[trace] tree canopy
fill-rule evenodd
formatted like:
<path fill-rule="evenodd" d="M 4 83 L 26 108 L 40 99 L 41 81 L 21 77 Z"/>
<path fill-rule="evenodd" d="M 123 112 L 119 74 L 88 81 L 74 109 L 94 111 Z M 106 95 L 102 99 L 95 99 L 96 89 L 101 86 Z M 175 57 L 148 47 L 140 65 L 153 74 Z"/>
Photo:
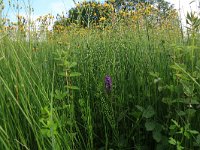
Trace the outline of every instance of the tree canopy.
<path fill-rule="evenodd" d="M 112 23 L 112 22 L 116 17 L 120 17 L 129 16 L 135 12 L 136 12 L 138 8 L 140 9 L 142 8 L 144 12 L 149 10 L 146 9 L 148 8 L 153 10 L 152 8 L 158 12 L 155 14 L 159 16 L 157 17 L 160 18 L 160 16 L 165 17 L 169 14 L 172 9 L 173 11 L 173 5 L 172 5 L 164 0 L 155 0 L 157 1 L 151 0 L 109 0 L 102 3 L 94 1 L 86 1 L 79 3 L 73 2 L 77 5 L 73 8 L 71 8 L 67 14 L 67 17 L 60 17 L 55 23 L 54 27 L 61 25 L 62 26 L 70 26 L 71 24 L 75 24 L 84 27 L 98 26 L 98 25 L 103 23 L 105 25 L 104 26 Z"/>

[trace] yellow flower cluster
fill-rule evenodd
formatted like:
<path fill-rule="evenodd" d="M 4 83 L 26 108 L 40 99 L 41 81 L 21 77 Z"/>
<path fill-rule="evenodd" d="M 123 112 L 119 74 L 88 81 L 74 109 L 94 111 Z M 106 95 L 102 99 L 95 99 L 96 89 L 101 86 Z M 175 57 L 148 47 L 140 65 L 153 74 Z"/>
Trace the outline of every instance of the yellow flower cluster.
<path fill-rule="evenodd" d="M 101 17 L 99 21 L 102 22 L 106 20 L 106 18 L 105 17 Z"/>

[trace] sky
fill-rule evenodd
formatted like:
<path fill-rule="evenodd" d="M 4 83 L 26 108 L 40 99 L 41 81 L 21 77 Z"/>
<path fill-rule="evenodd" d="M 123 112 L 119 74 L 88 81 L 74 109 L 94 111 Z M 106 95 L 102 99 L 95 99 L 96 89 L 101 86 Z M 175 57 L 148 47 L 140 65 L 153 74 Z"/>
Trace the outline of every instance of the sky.
<path fill-rule="evenodd" d="M 179 10 L 180 13 L 179 14 L 183 20 L 184 18 L 185 20 L 185 16 L 187 15 L 187 12 L 196 11 L 194 12 L 200 13 L 200 7 L 199 9 L 200 5 L 200 0 L 166 0 L 169 2 L 175 5 L 173 6 L 178 10 Z"/>
<path fill-rule="evenodd" d="M 27 11 L 28 9 L 24 8 L 28 6 L 28 1 L 30 1 L 31 6 L 34 10 L 34 12 L 32 13 L 32 17 L 33 15 L 35 19 L 36 18 L 43 15 L 49 14 L 49 13 L 55 16 L 58 14 L 62 14 L 62 13 L 66 14 L 67 11 L 71 8 L 75 6 L 73 0 L 18 0 L 19 4 L 19 5 L 23 7 L 20 11 L 20 14 L 24 16 L 27 16 L 28 12 Z M 12 8 L 14 7 L 9 7 L 8 2 L 9 0 L 3 0 L 6 8 L 4 9 L 3 16 L 8 16 L 6 17 L 11 18 L 11 21 L 15 16 L 16 18 L 17 13 L 16 9 Z M 10 0 L 13 3 L 11 4 L 16 4 L 17 0 Z M 83 1 L 85 0 L 76 0 L 74 1 L 79 2 Z M 96 0 L 102 2 L 105 0 Z"/>
<path fill-rule="evenodd" d="M 25 8 L 25 6 L 28 6 L 28 1 L 30 1 L 31 6 L 34 8 L 34 12 L 32 14 L 33 18 L 36 18 L 42 15 L 48 14 L 49 13 L 55 16 L 58 14 L 62 14 L 63 11 L 65 15 L 66 14 L 66 10 L 68 10 L 73 7 L 74 7 L 74 3 L 73 0 L 15 0 L 11 0 L 13 4 L 17 1 L 19 2 L 19 5 L 23 7 L 20 11 L 20 14 L 24 15 L 22 16 L 27 16 L 28 12 L 23 10 L 28 10 L 23 8 Z M 200 0 L 194 0 L 195 1 L 191 4 L 189 3 L 193 0 L 166 0 L 167 1 L 173 4 L 174 4 L 175 8 L 178 9 L 180 8 L 180 14 L 183 19 L 184 19 L 184 16 L 186 16 L 187 12 L 193 10 L 193 11 L 197 11 L 199 10 L 198 7 L 200 4 Z M 12 20 L 15 18 L 16 18 L 17 12 L 13 7 L 8 7 L 8 1 L 10 0 L 3 0 L 6 7 L 6 8 L 3 13 L 3 16 L 6 16 Z M 77 3 L 78 1 L 80 2 L 85 0 L 75 0 Z M 102 2 L 105 0 L 96 0 Z"/>

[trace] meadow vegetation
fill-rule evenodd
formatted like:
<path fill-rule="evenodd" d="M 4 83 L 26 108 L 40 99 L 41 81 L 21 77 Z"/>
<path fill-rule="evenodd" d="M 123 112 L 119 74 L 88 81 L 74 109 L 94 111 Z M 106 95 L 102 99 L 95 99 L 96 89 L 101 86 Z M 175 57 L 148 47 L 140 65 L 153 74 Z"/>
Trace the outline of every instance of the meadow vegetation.
<path fill-rule="evenodd" d="M 187 27 L 184 31 L 177 12 L 173 7 L 161 7 L 148 3 L 128 3 L 126 8 L 117 6 L 113 1 L 103 3 L 89 2 L 77 3 L 76 7 L 70 10 L 68 17 L 64 16 L 58 16 L 52 30 L 48 29 L 54 17 L 50 15 L 42 16 L 33 22 L 29 19 L 18 15 L 16 23 L 12 23 L 9 19 L 2 18 L 0 41 L 0 149 L 13 150 L 19 149 L 26 150 L 47 150 L 51 149 L 84 150 L 126 150 L 130 149 L 141 150 L 191 150 L 200 148 L 200 92 L 200 79 L 199 30 L 200 20 L 197 15 L 193 12 L 187 14 Z"/>

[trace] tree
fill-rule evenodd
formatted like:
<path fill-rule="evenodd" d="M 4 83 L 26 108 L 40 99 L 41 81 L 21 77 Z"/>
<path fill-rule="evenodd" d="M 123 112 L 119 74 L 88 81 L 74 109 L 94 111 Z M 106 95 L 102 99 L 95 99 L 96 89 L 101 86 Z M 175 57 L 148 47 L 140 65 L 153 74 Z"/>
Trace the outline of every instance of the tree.
<path fill-rule="evenodd" d="M 151 4 L 155 3 L 154 0 L 114 0 L 116 11 L 117 9 L 119 11 L 121 9 L 131 9 L 129 8 L 134 9 L 134 5 L 138 3 L 143 3 L 147 2 Z M 113 1 L 113 0 L 109 0 L 109 2 L 112 1 Z"/>
<path fill-rule="evenodd" d="M 164 0 L 157 0 L 158 7 L 157 5 L 157 7 L 161 15 L 166 16 L 167 15 L 169 11 L 173 9 L 173 5 L 168 2 L 167 2 Z"/>
<path fill-rule="evenodd" d="M 76 7 L 75 8 L 71 8 L 68 13 L 68 18 L 63 18 L 58 20 L 55 25 L 57 24 L 64 25 L 70 25 L 70 23 L 74 23 L 79 25 L 83 27 L 88 27 L 88 28 L 92 25 L 97 25 L 101 22 L 106 20 L 107 21 L 109 20 L 110 16 L 114 9 L 113 5 L 108 3 L 103 3 L 103 4 L 93 1 L 95 2 L 88 2 L 76 3 Z"/>
<path fill-rule="evenodd" d="M 122 18 L 129 15 L 129 19 L 131 19 L 131 13 L 139 11 L 136 9 L 141 9 L 140 14 L 143 10 L 144 14 L 149 13 L 148 9 L 152 10 L 151 7 L 152 7 L 157 11 L 158 9 L 158 12 L 154 13 L 154 18 L 157 18 L 158 22 L 161 23 L 160 19 L 162 19 L 168 15 L 173 8 L 173 5 L 172 5 L 164 0 L 156 0 L 158 1 L 150 0 L 109 0 L 103 3 L 99 3 L 94 1 L 92 2 L 86 2 L 78 3 L 74 2 L 76 5 L 76 7 L 70 9 L 68 13 L 68 17 L 66 18 L 60 18 L 57 22 L 56 20 L 55 25 L 69 26 L 71 23 L 76 24 L 82 27 L 88 27 L 88 28 L 94 25 L 98 25 L 102 23 L 103 21 L 103 26 L 105 26 L 109 24 L 112 24 L 117 19 L 112 19 L 117 17 Z M 152 15 L 148 16 L 152 18 Z M 126 18 L 124 21 L 128 18 L 126 17 Z"/>

